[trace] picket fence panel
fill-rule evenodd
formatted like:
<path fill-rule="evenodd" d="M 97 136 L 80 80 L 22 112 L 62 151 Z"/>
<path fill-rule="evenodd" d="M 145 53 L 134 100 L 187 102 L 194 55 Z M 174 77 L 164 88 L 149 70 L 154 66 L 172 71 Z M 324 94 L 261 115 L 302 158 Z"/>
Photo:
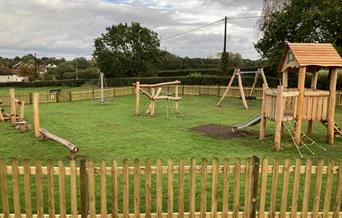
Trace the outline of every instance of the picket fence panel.
<path fill-rule="evenodd" d="M 299 159 L 292 161 L 287 159 L 283 162 L 276 159 L 271 160 L 254 157 L 246 160 L 234 159 L 225 159 L 221 161 L 214 159 L 210 162 L 205 159 L 199 162 L 192 158 L 189 162 L 182 160 L 175 162 L 171 160 L 164 162 L 157 160 L 155 167 L 150 160 L 144 162 L 137 160 L 130 162 L 124 159 L 121 165 L 114 160 L 109 162 L 102 160 L 97 164 L 91 160 L 71 161 L 67 164 L 63 161 L 54 162 L 49 159 L 46 163 L 38 160 L 32 164 L 29 160 L 19 161 L 15 159 L 10 163 L 0 160 L 1 217 L 156 217 L 306 217 L 330 217 L 337 218 L 342 216 L 341 207 L 342 185 L 342 161 L 328 161 L 325 166 L 323 160 L 319 160 L 315 166 L 310 158 L 305 162 Z"/>

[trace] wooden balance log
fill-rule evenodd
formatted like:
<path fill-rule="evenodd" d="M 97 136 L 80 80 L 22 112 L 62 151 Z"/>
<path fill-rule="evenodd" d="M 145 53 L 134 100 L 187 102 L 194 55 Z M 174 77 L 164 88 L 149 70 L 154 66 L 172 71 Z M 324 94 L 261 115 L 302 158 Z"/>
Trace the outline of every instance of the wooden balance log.
<path fill-rule="evenodd" d="M 76 154 L 79 150 L 79 148 L 75 145 L 69 141 L 53 134 L 51 133 L 47 130 L 43 128 L 40 128 L 39 131 L 42 137 L 43 141 L 47 140 L 51 140 L 56 142 L 66 147 L 69 151 L 69 155 L 70 159 L 76 159 Z"/>

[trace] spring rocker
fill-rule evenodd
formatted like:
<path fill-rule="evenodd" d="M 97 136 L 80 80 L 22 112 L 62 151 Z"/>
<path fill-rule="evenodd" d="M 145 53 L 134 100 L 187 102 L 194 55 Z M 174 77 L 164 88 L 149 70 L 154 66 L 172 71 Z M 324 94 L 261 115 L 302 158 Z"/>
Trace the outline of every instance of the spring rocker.
<path fill-rule="evenodd" d="M 264 85 L 265 83 L 268 88 L 268 84 L 264 73 L 263 68 L 258 68 L 256 72 L 252 71 L 240 71 L 240 69 L 239 68 L 235 68 L 234 72 L 222 96 L 217 105 L 217 107 L 220 107 L 224 99 L 228 94 L 231 87 L 236 77 L 238 80 L 238 84 L 240 92 L 240 97 L 242 101 L 243 107 L 248 111 L 248 107 L 247 100 L 251 100 L 256 99 L 256 98 L 253 94 L 256 84 L 260 76 L 262 78 Z M 255 74 L 254 81 L 249 95 L 247 97 L 245 94 L 241 76 L 243 74 Z"/>
<path fill-rule="evenodd" d="M 176 80 L 176 81 L 167 82 L 154 84 L 142 84 L 138 81 L 132 85 L 135 85 L 136 99 L 136 115 L 140 115 L 140 94 L 145 94 L 143 95 L 147 96 L 150 101 L 146 111 L 146 114 L 150 114 L 152 117 L 155 113 L 155 105 L 156 101 L 160 100 L 169 101 L 175 101 L 175 113 L 179 113 L 179 101 L 183 98 L 179 97 L 179 87 L 180 81 Z M 165 95 L 161 95 L 162 89 L 164 87 L 171 86 L 169 85 L 174 85 L 175 87 L 175 92 L 173 97 L 172 93 L 168 93 Z"/>
<path fill-rule="evenodd" d="M 260 127 L 259 139 L 263 140 L 265 136 L 266 120 L 274 121 L 276 125 L 274 142 L 276 151 L 280 150 L 282 132 L 283 126 L 287 129 L 301 157 L 303 157 L 301 150 L 303 147 L 313 154 L 315 153 L 308 146 L 315 145 L 324 150 L 326 150 L 309 137 L 312 133 L 313 127 L 313 121 L 321 121 L 327 128 L 327 144 L 334 144 L 334 134 L 341 134 L 341 131 L 335 123 L 334 118 L 335 113 L 337 74 L 338 69 L 342 67 L 342 59 L 332 45 L 327 43 L 287 43 L 277 70 L 282 74 L 282 84 L 275 89 L 268 88 L 264 83 L 263 89 L 262 112 Z M 329 69 L 330 79 L 330 88 L 326 91 L 317 89 L 318 74 L 320 69 Z M 288 88 L 288 76 L 298 72 L 298 77 L 297 88 Z M 305 77 L 307 73 L 312 73 L 311 88 L 305 88 Z M 304 120 L 308 120 L 308 128 L 306 134 L 302 129 L 302 125 Z"/>

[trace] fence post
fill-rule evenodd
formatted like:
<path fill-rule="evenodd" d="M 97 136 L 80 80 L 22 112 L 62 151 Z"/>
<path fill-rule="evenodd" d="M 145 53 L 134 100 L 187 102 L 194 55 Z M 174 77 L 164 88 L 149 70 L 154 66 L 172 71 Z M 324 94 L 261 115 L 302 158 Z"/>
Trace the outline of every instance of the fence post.
<path fill-rule="evenodd" d="M 251 218 L 255 218 L 256 216 L 257 201 L 258 189 L 259 171 L 260 164 L 260 160 L 257 156 L 253 156 L 252 159 L 252 184 L 251 182 L 252 187 L 251 204 L 252 204 L 250 216 Z"/>
<path fill-rule="evenodd" d="M 81 203 L 81 216 L 82 218 L 86 218 L 88 215 L 88 202 L 87 187 L 88 187 L 86 167 L 86 160 L 81 160 L 80 163 L 80 185 Z"/>
<path fill-rule="evenodd" d="M 73 92 L 69 91 L 69 101 L 72 102 L 72 93 Z"/>
<path fill-rule="evenodd" d="M 28 104 L 32 104 L 33 100 L 33 95 L 31 91 L 29 94 L 29 100 Z"/>

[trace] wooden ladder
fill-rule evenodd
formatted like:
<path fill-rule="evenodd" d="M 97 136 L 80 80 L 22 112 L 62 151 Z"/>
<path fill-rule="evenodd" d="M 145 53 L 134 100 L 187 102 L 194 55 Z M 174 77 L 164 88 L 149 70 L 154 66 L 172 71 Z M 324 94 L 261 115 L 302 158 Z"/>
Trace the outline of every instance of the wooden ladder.
<path fill-rule="evenodd" d="M 335 122 L 334 127 L 334 133 L 335 135 L 339 135 L 342 136 L 342 130 Z M 325 120 L 322 120 L 321 122 L 326 128 L 328 124 L 329 123 Z"/>

